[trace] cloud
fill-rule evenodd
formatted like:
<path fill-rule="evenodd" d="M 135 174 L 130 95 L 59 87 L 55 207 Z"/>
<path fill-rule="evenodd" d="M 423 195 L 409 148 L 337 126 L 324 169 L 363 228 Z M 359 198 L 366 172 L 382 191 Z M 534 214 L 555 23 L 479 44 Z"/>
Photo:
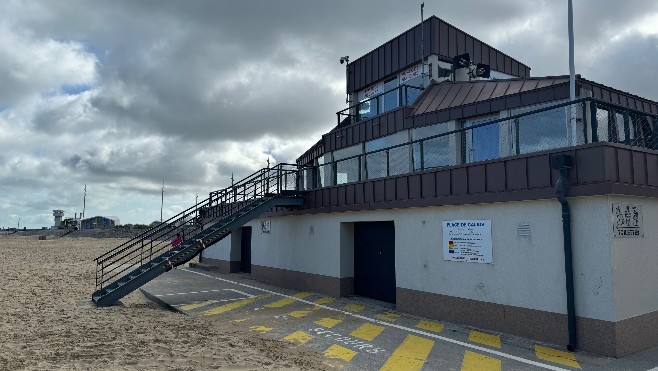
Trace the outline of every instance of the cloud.
<path fill-rule="evenodd" d="M 339 56 L 348 55 L 354 60 L 420 22 L 420 2 L 380 1 L 255 1 L 201 0 L 190 3 L 168 0 L 93 2 L 74 0 L 65 2 L 29 1 L 0 3 L 0 149 L 0 226 L 14 225 L 19 217 L 32 228 L 51 224 L 51 209 L 62 208 L 70 215 L 82 210 L 83 185 L 88 184 L 88 214 L 116 215 L 125 223 L 146 223 L 159 218 L 161 185 L 165 178 L 165 217 L 190 206 L 198 193 L 204 198 L 209 191 L 219 189 L 256 171 L 267 163 L 292 162 L 336 124 L 335 112 L 344 108 L 344 66 L 338 63 Z M 622 2 L 586 0 L 575 2 L 576 60 L 577 72 L 589 79 L 653 99 L 658 97 L 651 83 L 657 79 L 651 62 L 656 59 L 658 3 L 641 0 Z M 533 76 L 567 74 L 566 3 L 544 0 L 531 2 L 515 0 L 495 1 L 465 0 L 458 3 L 426 3 L 425 16 L 435 15 L 532 67 Z"/>

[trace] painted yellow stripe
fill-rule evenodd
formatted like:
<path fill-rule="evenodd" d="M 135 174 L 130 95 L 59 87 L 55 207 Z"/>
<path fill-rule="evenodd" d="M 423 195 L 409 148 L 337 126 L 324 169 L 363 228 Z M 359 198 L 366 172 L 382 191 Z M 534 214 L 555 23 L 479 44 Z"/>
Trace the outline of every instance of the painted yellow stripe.
<path fill-rule="evenodd" d="M 384 330 L 384 327 L 375 325 L 367 323 L 361 326 L 352 332 L 351 335 L 352 336 L 369 341 L 373 340 L 376 337 Z"/>
<path fill-rule="evenodd" d="M 266 308 L 280 308 L 284 306 L 288 305 L 296 301 L 294 298 L 296 298 L 303 299 L 313 294 L 306 292 L 301 292 L 291 296 L 293 296 L 293 298 L 287 298 L 281 299 L 269 304 L 265 305 Z"/>
<path fill-rule="evenodd" d="M 323 353 L 328 358 L 336 358 L 341 359 L 348 362 L 358 353 L 356 352 L 338 345 L 332 345 Z"/>
<path fill-rule="evenodd" d="M 420 320 L 416 327 L 421 329 L 439 333 L 443 330 L 444 326 L 445 325 L 434 322 L 430 321 Z"/>
<path fill-rule="evenodd" d="M 535 349 L 536 357 L 539 359 L 563 365 L 574 368 L 580 369 L 581 367 L 577 361 L 573 353 L 562 351 L 535 345 Z"/>
<path fill-rule="evenodd" d="M 313 311 L 309 310 L 306 310 L 304 311 L 294 311 L 289 313 L 289 315 L 296 318 L 300 318 L 304 317 Z"/>
<path fill-rule="evenodd" d="M 250 330 L 251 329 L 255 331 L 262 332 L 268 332 L 272 330 L 273 328 L 262 326 L 250 326 Z"/>
<path fill-rule="evenodd" d="M 461 368 L 461 371 L 500 371 L 502 366 L 501 361 L 497 359 L 473 352 L 469 351 L 466 351 L 464 357 Z"/>
<path fill-rule="evenodd" d="M 314 322 L 319 325 L 327 328 L 331 328 L 342 322 L 343 321 L 339 319 L 329 318 L 323 318 Z"/>
<path fill-rule="evenodd" d="M 219 302 L 215 300 L 207 300 L 209 301 L 198 302 L 200 303 L 189 304 L 181 306 L 177 308 L 184 311 L 192 310 L 207 306 Z"/>
<path fill-rule="evenodd" d="M 283 338 L 285 340 L 302 344 L 306 343 L 312 339 L 311 335 L 305 332 L 301 331 L 295 331 L 295 332 Z"/>
<path fill-rule="evenodd" d="M 469 336 L 469 341 L 478 343 L 492 347 L 501 348 L 501 343 L 500 336 L 483 333 L 478 331 L 472 330 Z"/>
<path fill-rule="evenodd" d="M 344 308 L 345 310 L 356 312 L 361 311 L 365 309 L 365 307 L 364 305 L 354 304 L 347 304 Z"/>
<path fill-rule="evenodd" d="M 335 302 L 336 299 L 331 297 L 324 297 L 319 299 L 314 302 L 316 304 L 322 305 L 329 304 L 333 302 Z"/>
<path fill-rule="evenodd" d="M 272 296 L 269 294 L 266 295 L 258 296 L 252 298 L 240 300 L 233 302 L 202 312 L 202 315 L 215 315 L 220 314 L 245 306 L 254 302 Z"/>
<path fill-rule="evenodd" d="M 413 335 L 408 335 L 402 343 L 393 353 L 382 367 L 380 370 L 387 371 L 403 370 L 407 371 L 416 370 L 420 370 L 423 366 L 434 344 L 434 341 Z"/>
<path fill-rule="evenodd" d="M 400 316 L 401 315 L 393 312 L 386 312 L 381 314 L 376 315 L 376 318 L 386 321 L 391 322 L 395 322 Z"/>

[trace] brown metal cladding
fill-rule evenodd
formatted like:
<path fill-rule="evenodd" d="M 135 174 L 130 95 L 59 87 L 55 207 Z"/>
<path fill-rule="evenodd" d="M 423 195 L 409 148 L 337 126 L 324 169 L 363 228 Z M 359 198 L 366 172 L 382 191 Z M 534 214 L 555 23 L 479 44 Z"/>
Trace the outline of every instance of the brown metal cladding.
<path fill-rule="evenodd" d="M 483 63 L 490 64 L 494 70 L 520 77 L 529 77 L 530 68 L 477 39 L 433 16 L 424 21 L 424 33 L 423 37 L 425 57 L 431 54 L 438 54 L 441 60 L 448 62 L 456 55 L 468 52 L 475 63 Z M 365 55 L 350 63 L 348 67 L 347 92 L 351 93 L 362 89 L 373 83 L 418 63 L 421 59 L 421 25 L 418 24 Z M 499 64 L 489 62 L 496 61 L 500 60 Z"/>
<path fill-rule="evenodd" d="M 279 215 L 339 211 L 350 211 L 412 207 L 469 204 L 554 198 L 554 185 L 560 173 L 550 168 L 550 157 L 560 154 L 568 154 L 574 157 L 575 165 L 569 172 L 568 196 L 573 197 L 613 194 L 658 197 L 658 151 L 633 148 L 624 145 L 601 142 L 568 148 L 434 170 L 324 188 L 307 192 L 305 207 L 300 210 L 278 212 Z"/>

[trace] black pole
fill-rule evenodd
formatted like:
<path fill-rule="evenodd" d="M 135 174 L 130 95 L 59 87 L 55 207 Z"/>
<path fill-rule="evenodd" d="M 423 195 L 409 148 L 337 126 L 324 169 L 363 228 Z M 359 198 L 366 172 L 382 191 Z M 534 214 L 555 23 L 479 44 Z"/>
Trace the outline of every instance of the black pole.
<path fill-rule="evenodd" d="M 565 274 L 567 302 L 568 330 L 569 341 L 567 347 L 568 351 L 574 351 L 577 343 L 576 334 L 576 323 L 574 294 L 572 240 L 571 239 L 571 217 L 570 208 L 566 198 L 566 186 L 568 174 L 568 169 L 572 167 L 572 158 L 568 155 L 559 155 L 551 158 L 551 167 L 560 171 L 560 176 L 556 183 L 555 187 L 556 197 L 560 203 L 562 208 L 563 241 L 565 261 Z"/>

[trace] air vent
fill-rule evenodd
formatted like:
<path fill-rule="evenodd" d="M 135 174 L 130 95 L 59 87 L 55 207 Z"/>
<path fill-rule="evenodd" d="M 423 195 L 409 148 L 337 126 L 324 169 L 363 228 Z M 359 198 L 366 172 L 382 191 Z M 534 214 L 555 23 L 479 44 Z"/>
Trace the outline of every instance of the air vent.
<path fill-rule="evenodd" d="M 517 235 L 520 236 L 530 236 L 531 234 L 530 223 L 524 222 L 521 223 L 520 222 L 517 228 Z"/>

